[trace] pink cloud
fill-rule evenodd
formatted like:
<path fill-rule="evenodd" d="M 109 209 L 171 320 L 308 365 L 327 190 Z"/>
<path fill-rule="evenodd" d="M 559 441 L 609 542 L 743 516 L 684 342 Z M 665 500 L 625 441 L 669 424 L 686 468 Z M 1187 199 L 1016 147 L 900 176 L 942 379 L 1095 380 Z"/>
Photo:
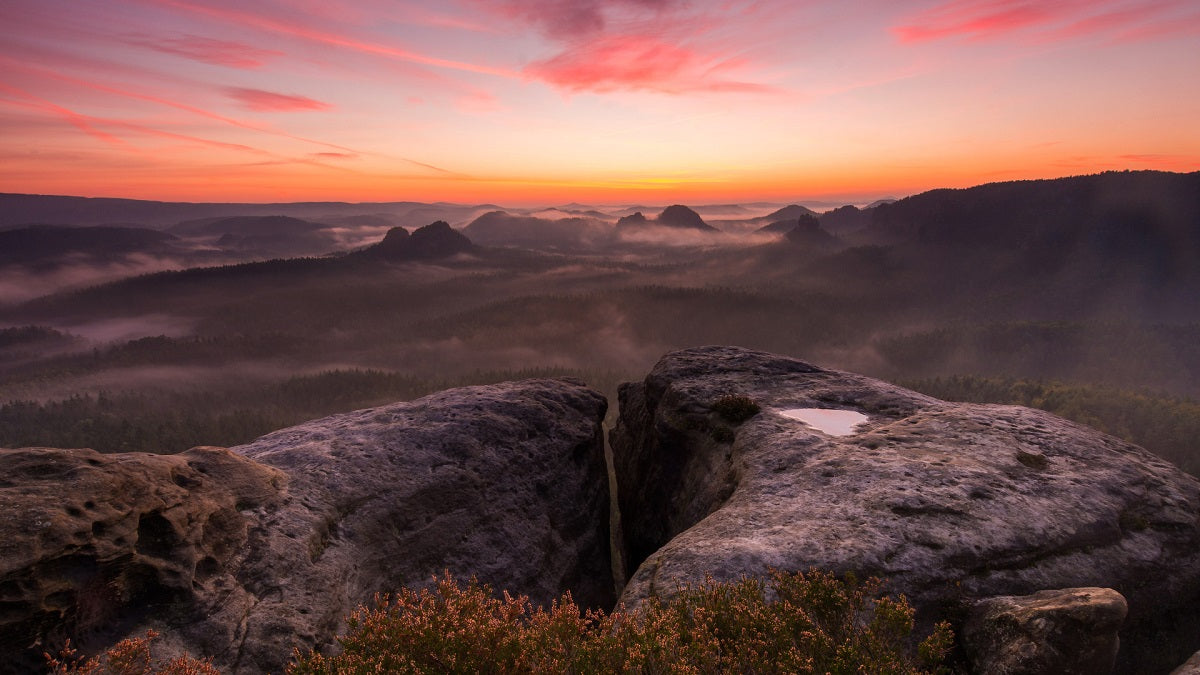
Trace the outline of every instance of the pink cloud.
<path fill-rule="evenodd" d="M 128 148 L 127 144 L 122 140 L 106 132 L 96 128 L 94 119 L 53 103 L 19 88 L 0 82 L 0 90 L 19 97 L 26 100 L 22 102 L 13 101 L 9 103 L 50 113 L 70 124 L 86 134 L 115 147 Z"/>
<path fill-rule="evenodd" d="M 626 10 L 649 10 L 660 12 L 682 5 L 679 0 L 481 0 L 480 4 L 496 13 L 537 26 L 550 36 L 559 37 L 569 37 L 599 32 L 606 28 L 609 14 Z"/>
<path fill-rule="evenodd" d="M 905 43 L 921 42 L 961 36 L 977 39 L 991 37 L 1049 22 L 1080 3 L 1076 2 L 1050 3 L 1026 0 L 952 0 L 920 13 L 912 19 L 912 23 L 893 28 L 893 32 Z"/>
<path fill-rule="evenodd" d="M 193 35 L 185 35 L 171 38 L 153 38 L 149 36 L 132 36 L 126 39 L 126 43 L 209 64 L 244 69 L 254 69 L 262 67 L 269 60 L 282 55 L 279 51 L 263 49 L 236 42 L 209 38 Z"/>
<path fill-rule="evenodd" d="M 281 34 L 312 42 L 377 56 L 442 68 L 514 78 L 517 74 L 502 68 L 497 68 L 435 57 L 399 47 L 359 39 L 352 36 L 307 26 L 278 18 L 232 8 L 210 6 L 184 0 L 148 0 L 155 4 L 184 10 L 208 16 L 239 26 L 250 26 L 276 34 Z"/>
<path fill-rule="evenodd" d="M 7 68 L 57 80 L 97 91 L 130 99 L 148 102 L 181 110 L 199 116 L 221 122 L 228 125 L 261 133 L 325 147 L 333 150 L 358 154 L 357 150 L 326 142 L 295 135 L 286 132 L 224 116 L 202 108 L 179 101 L 140 92 L 105 85 L 92 80 L 74 77 L 48 69 L 35 67 L 18 60 L 6 58 L 0 54 L 0 62 Z"/>
<path fill-rule="evenodd" d="M 303 96 L 283 94 L 256 89 L 231 87 L 225 90 L 228 95 L 239 102 L 247 109 L 258 112 L 286 112 L 327 110 L 333 107 L 330 104 Z"/>
<path fill-rule="evenodd" d="M 572 91 L 608 92 L 618 90 L 641 90 L 674 93 L 703 91 L 716 92 L 769 92 L 771 88 L 763 85 L 721 78 L 721 74 L 745 65 L 738 61 L 714 54 L 704 54 L 677 44 L 672 44 L 651 36 L 616 35 L 600 38 L 576 45 L 549 59 L 530 64 L 526 69 L 527 73 L 554 86 Z"/>
<path fill-rule="evenodd" d="M 1017 34 L 1023 34 L 1038 42 L 1052 42 L 1108 34 L 1119 40 L 1136 40 L 1143 26 L 1167 20 L 1173 24 L 1175 10 L 1188 7 L 1186 0 L 1159 0 L 1132 5 L 1111 0 L 1061 0 L 1057 2 L 1030 0 L 951 0 L 915 15 L 902 25 L 893 27 L 892 31 L 902 43 L 919 43 L 954 38 L 977 40 L 1001 39 Z"/>

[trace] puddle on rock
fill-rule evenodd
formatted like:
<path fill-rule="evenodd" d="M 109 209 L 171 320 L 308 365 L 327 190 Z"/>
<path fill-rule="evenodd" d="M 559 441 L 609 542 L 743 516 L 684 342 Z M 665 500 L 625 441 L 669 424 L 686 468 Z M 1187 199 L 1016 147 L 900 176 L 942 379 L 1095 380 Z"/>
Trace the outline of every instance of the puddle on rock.
<path fill-rule="evenodd" d="M 831 436 L 843 436 L 855 434 L 855 427 L 868 421 L 868 417 L 864 414 L 855 411 L 835 409 L 809 408 L 796 408 L 779 411 L 783 416 L 798 420 L 819 431 Z"/>

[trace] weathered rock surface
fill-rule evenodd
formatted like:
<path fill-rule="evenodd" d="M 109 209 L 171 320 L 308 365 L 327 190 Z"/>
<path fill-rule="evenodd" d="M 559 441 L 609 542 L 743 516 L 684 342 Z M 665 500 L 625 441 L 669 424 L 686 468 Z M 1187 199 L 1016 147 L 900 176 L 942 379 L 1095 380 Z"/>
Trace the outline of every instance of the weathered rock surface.
<path fill-rule="evenodd" d="M 620 391 L 620 415 L 612 439 L 629 564 L 637 568 L 621 598 L 631 604 L 712 573 L 718 580 L 763 573 L 770 567 L 796 571 L 813 567 L 885 577 L 893 591 L 906 593 L 925 623 L 972 598 L 1026 594 L 1051 588 L 1110 587 L 1124 595 L 1130 607 L 1118 669 L 1165 673 L 1197 648 L 1196 601 L 1200 594 L 1200 482 L 1141 449 L 1043 412 L 1017 407 L 947 403 L 865 377 L 822 369 L 791 358 L 732 347 L 703 347 L 667 354 L 641 383 L 625 384 Z M 835 438 L 779 413 L 801 407 L 845 409 L 864 413 L 869 420 L 850 435 Z M 754 398 L 763 411 L 738 426 L 713 411 L 714 401 L 730 393 Z"/>
<path fill-rule="evenodd" d="M 1118 634 L 1127 613 L 1127 603 L 1121 595 L 1112 589 L 1096 588 L 1079 588 L 1041 591 L 1027 596 L 1003 596 L 986 599 L 975 605 L 963 629 L 962 640 L 970 657 L 972 668 L 977 675 L 1032 675 L 1044 673 L 1063 675 L 1105 675 L 1112 672 L 1119 646 Z"/>
<path fill-rule="evenodd" d="M 415 401 L 327 417 L 274 433 L 232 450 L 194 449 L 179 455 L 100 455 L 89 450 L 0 450 L 0 504 L 10 517 L 0 524 L 0 652 L 35 655 L 56 639 L 71 635 L 94 649 L 149 627 L 160 631 L 170 651 L 214 656 L 217 667 L 236 672 L 280 671 L 294 649 L 328 646 L 346 614 L 377 593 L 426 582 L 446 568 L 461 579 L 471 576 L 544 604 L 568 588 L 583 605 L 609 606 L 614 598 L 609 561 L 607 484 L 600 425 L 607 407 L 603 397 L 575 380 L 532 380 L 444 391 Z"/>

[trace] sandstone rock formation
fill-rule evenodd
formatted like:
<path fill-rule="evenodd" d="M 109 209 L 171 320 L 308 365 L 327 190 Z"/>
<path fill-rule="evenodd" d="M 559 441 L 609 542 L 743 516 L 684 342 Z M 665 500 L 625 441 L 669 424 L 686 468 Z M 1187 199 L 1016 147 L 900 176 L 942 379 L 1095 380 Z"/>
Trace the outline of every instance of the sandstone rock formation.
<path fill-rule="evenodd" d="M 664 226 L 705 231 L 716 231 L 716 229 L 705 223 L 699 214 L 687 206 L 677 204 L 666 207 L 656 219 L 656 224 Z"/>
<path fill-rule="evenodd" d="M 1051 673 L 1062 675 L 1106 675 L 1112 672 L 1119 646 L 1118 634 L 1127 613 L 1127 603 L 1121 595 L 1112 589 L 1093 588 L 1040 591 L 1028 596 L 1000 596 L 981 601 L 974 607 L 963 629 L 962 640 L 970 657 L 973 672 L 979 675 L 1009 675 Z"/>
<path fill-rule="evenodd" d="M 611 436 L 629 564 L 637 567 L 622 597 L 629 604 L 712 574 L 719 580 L 764 573 L 769 567 L 800 571 L 811 567 L 885 577 L 893 591 L 907 593 L 923 623 L 963 605 L 965 599 L 1030 593 L 1051 588 L 1111 587 L 1128 598 L 1129 612 L 1118 668 L 1166 672 L 1198 647 L 1200 631 L 1194 630 L 1200 593 L 1200 482 L 1139 448 L 1043 412 L 1017 407 L 946 403 L 866 377 L 826 370 L 794 359 L 733 347 L 704 347 L 663 356 L 644 381 L 621 386 L 620 417 Z M 780 413 L 793 408 L 845 409 L 865 413 L 868 421 L 849 436 L 833 437 Z M 729 394 L 747 395 L 761 406 L 761 412 L 738 425 L 714 410 L 714 402 Z"/>
<path fill-rule="evenodd" d="M 401 227 L 391 228 L 380 242 L 355 254 L 355 257 L 399 261 L 422 260 L 433 260 L 471 251 L 475 247 L 466 236 L 455 230 L 446 221 L 439 221 L 417 229 L 411 233 Z"/>
<path fill-rule="evenodd" d="M 171 456 L 137 454 L 103 455 L 87 450 L 0 450 L 0 505 L 9 516 L 0 525 L 0 653 L 21 655 L 0 667 L 23 672 L 59 639 L 70 635 L 94 650 L 150 627 L 162 633 L 169 651 L 214 656 L 217 667 L 234 672 L 280 671 L 293 649 L 329 645 L 345 614 L 377 593 L 426 582 L 446 568 L 460 578 L 471 576 L 544 604 L 569 588 L 581 604 L 608 607 L 614 600 L 609 560 L 607 484 L 600 425 L 608 405 L 601 395 L 573 380 L 532 380 L 444 391 L 415 401 L 327 417 L 274 433 L 232 450 L 202 448 Z"/>

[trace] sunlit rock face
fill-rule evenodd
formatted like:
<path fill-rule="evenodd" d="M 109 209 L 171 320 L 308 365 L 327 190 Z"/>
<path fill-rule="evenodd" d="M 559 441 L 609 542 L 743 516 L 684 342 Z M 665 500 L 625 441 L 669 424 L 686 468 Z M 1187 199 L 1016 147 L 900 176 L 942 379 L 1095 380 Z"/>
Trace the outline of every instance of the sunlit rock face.
<path fill-rule="evenodd" d="M 713 574 L 718 580 L 765 574 L 768 569 L 805 570 L 811 567 L 885 577 L 891 590 L 907 594 L 924 622 L 962 607 L 965 600 L 1059 588 L 1110 587 L 1124 595 L 1130 605 L 1117 669 L 1169 670 L 1197 649 L 1196 602 L 1200 593 L 1200 482 L 1137 447 L 1043 412 L 1019 407 L 947 403 L 866 377 L 824 369 L 790 358 L 733 347 L 703 347 L 666 354 L 643 381 L 621 386 L 620 417 L 612 435 L 628 561 L 637 568 L 621 598 L 631 604 Z M 845 435 L 835 436 L 782 413 L 796 408 L 856 411 L 868 419 Z M 723 418 L 713 404 L 727 395 L 745 395 L 758 404 L 759 413 L 740 423 Z"/>
<path fill-rule="evenodd" d="M 609 552 L 607 483 L 601 425 L 608 404 L 601 395 L 574 380 L 547 379 L 448 390 L 415 401 L 331 416 L 276 432 L 234 449 L 195 449 L 172 457 L 142 454 L 102 455 L 86 450 L 0 450 L 0 505 L 9 516 L 0 523 L 0 579 L 5 611 L 0 617 L 0 653 L 22 655 L 32 665 L 54 641 L 70 635 L 94 650 L 151 627 L 162 633 L 166 652 L 213 656 L 220 669 L 236 672 L 281 672 L 293 650 L 329 646 L 348 612 L 377 593 L 426 584 L 445 570 L 545 603 L 569 589 L 580 604 L 609 608 L 614 600 Z"/>

